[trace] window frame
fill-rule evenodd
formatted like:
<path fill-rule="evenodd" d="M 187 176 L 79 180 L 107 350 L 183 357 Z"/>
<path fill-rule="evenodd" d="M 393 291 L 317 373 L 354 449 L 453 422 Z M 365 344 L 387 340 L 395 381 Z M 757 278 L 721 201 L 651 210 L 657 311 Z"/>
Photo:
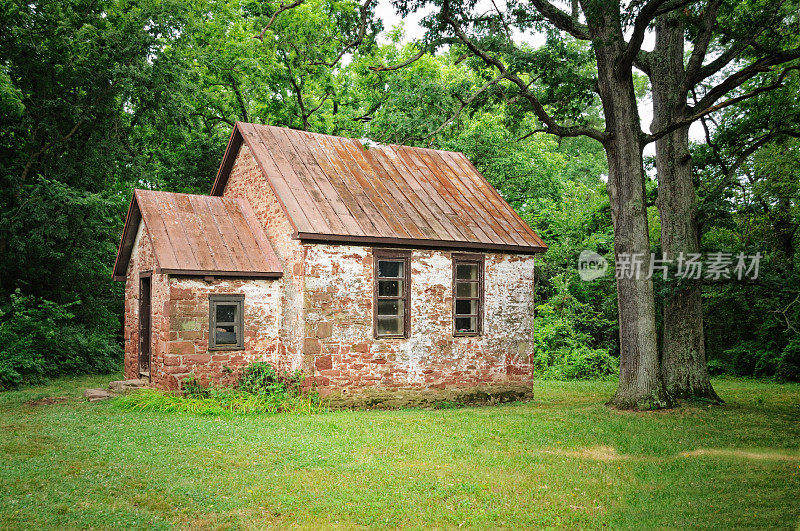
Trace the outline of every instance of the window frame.
<path fill-rule="evenodd" d="M 451 255 L 452 261 L 452 332 L 454 337 L 474 337 L 483 335 L 483 317 L 485 304 L 484 287 L 484 272 L 485 254 L 454 253 Z M 470 297 L 457 297 L 457 286 L 458 282 L 464 282 L 464 279 L 457 279 L 457 264 L 473 264 L 477 265 L 477 273 L 478 295 L 476 298 Z M 468 314 L 458 314 L 456 312 L 456 305 L 458 300 L 477 300 L 477 314 L 469 314 L 476 316 L 476 330 L 467 332 L 458 330 L 456 326 L 456 319 L 459 315 L 464 316 Z"/>
<path fill-rule="evenodd" d="M 381 249 L 373 249 L 373 256 L 373 337 L 376 339 L 407 339 L 410 334 L 410 320 L 411 254 L 411 250 Z M 404 261 L 403 292 L 402 297 L 386 296 L 379 296 L 379 260 Z M 400 334 L 378 334 L 378 300 L 404 300 L 403 323 L 403 332 Z"/>
<path fill-rule="evenodd" d="M 208 351 L 244 350 L 244 329 L 243 325 L 244 317 L 244 302 L 245 298 L 244 294 L 209 294 L 209 323 L 208 346 Z M 237 312 L 236 319 L 233 323 L 225 322 L 221 324 L 228 325 L 233 324 L 235 332 L 238 330 L 236 344 L 230 344 L 216 345 L 216 328 L 217 324 L 216 315 L 216 308 L 218 304 L 231 304 L 233 303 L 237 304 Z"/>

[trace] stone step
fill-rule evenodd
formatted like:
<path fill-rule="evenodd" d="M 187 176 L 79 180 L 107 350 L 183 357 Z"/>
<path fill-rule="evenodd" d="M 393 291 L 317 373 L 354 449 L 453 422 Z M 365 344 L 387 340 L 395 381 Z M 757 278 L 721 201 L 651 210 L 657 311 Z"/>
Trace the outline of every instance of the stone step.
<path fill-rule="evenodd" d="M 100 388 L 94 388 L 90 389 L 86 389 L 83 396 L 90 402 L 94 402 L 107 399 L 111 397 L 111 395 L 108 390 Z"/>
<path fill-rule="evenodd" d="M 114 381 L 110 382 L 109 387 L 113 392 L 122 393 L 145 387 L 149 385 L 149 381 L 144 379 L 133 379 L 129 380 Z"/>

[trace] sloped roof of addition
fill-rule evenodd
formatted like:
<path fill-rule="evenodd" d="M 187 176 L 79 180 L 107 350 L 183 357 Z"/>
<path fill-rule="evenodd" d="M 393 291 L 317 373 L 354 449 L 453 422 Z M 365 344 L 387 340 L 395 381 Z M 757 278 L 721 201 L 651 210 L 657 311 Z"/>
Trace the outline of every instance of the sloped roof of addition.
<path fill-rule="evenodd" d="M 144 230 L 149 235 L 160 272 L 173 274 L 276 278 L 282 276 L 282 268 L 249 203 L 242 199 L 195 195 L 136 189 L 131 201 L 113 273 L 114 280 L 124 280 L 140 222 L 144 221 Z"/>
<path fill-rule="evenodd" d="M 294 228 L 296 238 L 307 241 L 398 245 L 471 250 L 491 250 L 531 254 L 545 251 L 547 246 L 475 168 L 462 153 L 392 145 L 366 148 L 357 140 L 270 126 L 237 122 L 212 190 L 212 195 L 222 196 L 235 159 L 243 142 L 248 146 Z"/>

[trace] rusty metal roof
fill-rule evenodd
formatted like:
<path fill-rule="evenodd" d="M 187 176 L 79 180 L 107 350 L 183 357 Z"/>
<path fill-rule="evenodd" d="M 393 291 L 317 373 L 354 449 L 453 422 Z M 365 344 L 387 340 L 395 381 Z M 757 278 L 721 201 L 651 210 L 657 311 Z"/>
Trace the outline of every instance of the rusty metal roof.
<path fill-rule="evenodd" d="M 139 224 L 143 220 L 145 229 L 151 240 L 157 264 L 161 272 L 170 274 L 251 277 L 280 277 L 282 269 L 274 252 L 248 202 L 242 199 L 195 195 L 136 189 L 131 201 L 114 269 L 114 280 L 124 280 Z"/>
<path fill-rule="evenodd" d="M 221 196 L 240 146 L 244 142 L 253 154 L 294 228 L 296 237 L 302 240 L 492 250 L 525 253 L 543 252 L 548 247 L 461 153 L 392 145 L 366 148 L 357 140 L 270 126 L 237 122 L 211 194 Z"/>

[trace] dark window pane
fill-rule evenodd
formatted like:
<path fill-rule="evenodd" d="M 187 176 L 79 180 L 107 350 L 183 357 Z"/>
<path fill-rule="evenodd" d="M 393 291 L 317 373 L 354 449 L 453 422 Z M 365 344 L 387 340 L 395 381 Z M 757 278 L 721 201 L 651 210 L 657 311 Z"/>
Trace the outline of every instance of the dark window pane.
<path fill-rule="evenodd" d="M 456 282 L 456 297 L 478 297 L 478 282 Z"/>
<path fill-rule="evenodd" d="M 469 264 L 463 263 L 456 265 L 456 278 L 459 279 L 478 280 L 478 264 Z"/>
<path fill-rule="evenodd" d="M 400 316 L 404 315 L 404 301 L 400 299 L 395 299 L 391 300 L 378 300 L 378 316 Z"/>
<path fill-rule="evenodd" d="M 478 312 L 478 300 L 456 300 L 456 314 L 465 314 L 476 315 Z"/>
<path fill-rule="evenodd" d="M 378 277 L 389 277 L 400 278 L 404 276 L 404 261 L 390 260 L 378 260 Z"/>
<path fill-rule="evenodd" d="M 218 303 L 216 306 L 216 322 L 231 323 L 236 321 L 236 316 L 237 304 L 226 304 Z"/>
<path fill-rule="evenodd" d="M 403 296 L 403 281 L 399 280 L 378 280 L 378 296 Z"/>
<path fill-rule="evenodd" d="M 477 317 L 456 317 L 455 320 L 456 331 L 464 333 L 465 332 L 469 332 L 473 333 L 477 332 Z"/>
<path fill-rule="evenodd" d="M 403 321 L 403 317 L 379 317 L 378 320 L 377 331 L 378 335 L 402 335 L 404 332 Z"/>
<path fill-rule="evenodd" d="M 234 325 L 226 325 L 220 326 L 218 325 L 215 330 L 216 335 L 215 338 L 217 345 L 233 345 L 237 344 L 237 339 Z"/>

